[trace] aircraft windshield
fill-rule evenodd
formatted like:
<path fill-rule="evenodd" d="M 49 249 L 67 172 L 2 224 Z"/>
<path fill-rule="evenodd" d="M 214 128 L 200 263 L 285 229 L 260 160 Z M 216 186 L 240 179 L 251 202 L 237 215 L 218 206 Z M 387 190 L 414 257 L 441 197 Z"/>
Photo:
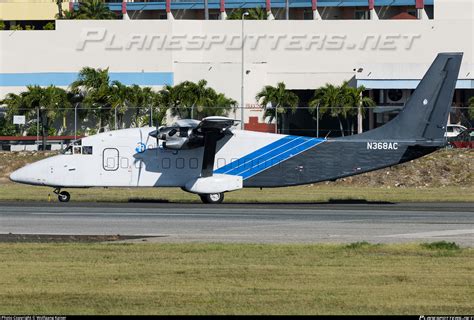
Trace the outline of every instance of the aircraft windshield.
<path fill-rule="evenodd" d="M 82 154 L 82 149 L 81 144 L 82 146 L 82 141 L 83 140 L 79 139 L 71 142 L 62 152 L 63 154 L 67 155 L 78 154 Z M 92 147 L 88 147 L 91 148 L 90 153 L 87 154 L 92 154 Z"/>

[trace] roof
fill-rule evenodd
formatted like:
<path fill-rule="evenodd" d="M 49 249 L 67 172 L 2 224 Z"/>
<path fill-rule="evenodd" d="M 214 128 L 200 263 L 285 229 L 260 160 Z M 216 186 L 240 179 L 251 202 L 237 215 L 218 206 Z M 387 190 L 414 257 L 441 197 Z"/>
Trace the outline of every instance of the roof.
<path fill-rule="evenodd" d="M 318 7 L 368 7 L 368 0 L 343 0 L 339 1 L 329 0 L 317 0 Z M 166 5 L 166 1 L 151 1 L 149 2 L 126 2 L 128 11 L 157 10 L 165 10 Z M 225 0 L 225 7 L 229 9 L 265 7 L 267 1 L 263 0 Z M 188 0 L 171 0 L 171 9 L 175 10 L 182 9 L 204 9 L 204 1 Z M 415 6 L 415 0 L 374 0 L 376 6 Z M 289 4 L 291 8 L 311 8 L 312 5 L 311 0 L 289 0 Z M 285 0 L 271 0 L 271 6 L 275 8 L 285 8 Z M 107 3 L 110 9 L 114 11 L 122 11 L 122 2 L 116 3 Z M 218 9 L 220 6 L 220 0 L 208 0 L 208 5 L 209 9 Z M 424 5 L 433 5 L 434 0 L 424 0 Z M 75 7 L 77 10 L 79 3 L 75 2 Z"/>
<path fill-rule="evenodd" d="M 390 19 L 399 20 L 416 19 L 418 18 L 406 12 L 402 12 L 398 14 L 390 18 Z"/>

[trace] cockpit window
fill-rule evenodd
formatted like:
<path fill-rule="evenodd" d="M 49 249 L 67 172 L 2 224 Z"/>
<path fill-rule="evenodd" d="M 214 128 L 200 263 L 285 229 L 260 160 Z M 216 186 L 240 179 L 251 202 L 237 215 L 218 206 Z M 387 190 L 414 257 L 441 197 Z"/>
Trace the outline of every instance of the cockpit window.
<path fill-rule="evenodd" d="M 72 149 L 72 145 L 69 145 L 63 152 L 63 154 L 67 155 L 71 155 L 73 150 Z"/>
<path fill-rule="evenodd" d="M 72 144 L 68 146 L 62 153 L 66 155 L 77 154 L 93 155 L 93 146 L 84 146 L 73 144 Z"/>
<path fill-rule="evenodd" d="M 86 155 L 91 155 L 93 152 L 93 147 L 91 146 L 83 146 L 82 149 L 82 153 Z"/>

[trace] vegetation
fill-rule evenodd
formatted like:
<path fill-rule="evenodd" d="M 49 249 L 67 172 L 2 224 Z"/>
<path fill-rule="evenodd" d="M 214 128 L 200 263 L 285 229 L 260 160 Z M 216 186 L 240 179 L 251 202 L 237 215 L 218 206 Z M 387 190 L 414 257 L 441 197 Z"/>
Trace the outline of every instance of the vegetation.
<path fill-rule="evenodd" d="M 214 89 L 207 87 L 207 80 L 201 80 L 196 83 L 185 81 L 173 87 L 169 86 L 165 86 L 161 93 L 162 101 L 171 111 L 172 115 L 182 118 L 201 119 L 207 116 L 215 115 L 218 116 L 226 115 L 229 111 L 237 105 L 236 101 L 227 97 L 221 93 L 217 93 Z"/>
<path fill-rule="evenodd" d="M 421 246 L 426 249 L 435 250 L 441 250 L 456 251 L 461 249 L 455 242 L 437 241 L 439 242 L 427 243 L 422 243 Z"/>
<path fill-rule="evenodd" d="M 5 26 L 6 27 L 4 22 L 1 20 L 0 21 L 0 30 L 5 30 Z"/>
<path fill-rule="evenodd" d="M 237 103 L 233 100 L 207 86 L 207 81 L 201 80 L 197 83 L 187 81 L 174 86 L 167 85 L 159 92 L 154 91 L 149 87 L 141 87 L 137 85 L 127 86 L 118 81 L 110 81 L 108 69 L 97 69 L 86 67 L 79 72 L 77 80 L 72 83 L 68 91 L 52 86 L 45 88 L 37 86 L 30 86 L 26 91 L 19 94 L 7 94 L 0 103 L 7 107 L 7 116 L 0 121 L 5 124 L 0 129 L 0 134 L 5 135 L 23 134 L 28 133 L 36 136 L 36 120 L 31 121 L 25 126 L 17 129 L 11 122 L 14 115 L 23 114 L 32 119 L 36 119 L 36 112 L 40 110 L 42 136 L 46 135 L 51 130 L 53 122 L 63 116 L 63 127 L 59 129 L 61 133 L 66 130 L 66 113 L 77 106 L 78 116 L 83 119 L 96 119 L 96 128 L 88 128 L 86 133 L 94 133 L 102 129 L 121 128 L 125 126 L 124 119 L 127 112 L 131 119 L 131 125 L 136 127 L 151 124 L 161 125 L 169 108 L 173 115 L 199 119 L 212 115 L 226 115 Z"/>
<path fill-rule="evenodd" d="M 58 8 L 58 12 L 57 17 L 59 19 L 63 19 L 63 11 L 62 6 L 63 0 L 56 0 L 56 4 Z"/>
<path fill-rule="evenodd" d="M 106 20 L 117 19 L 117 14 L 111 11 L 107 5 L 103 0 L 84 0 L 79 2 L 79 9 L 76 11 L 63 11 L 60 4 L 61 0 L 55 0 L 58 5 L 58 14 L 55 16 L 59 19 L 69 19 L 92 20 Z"/>
<path fill-rule="evenodd" d="M 48 22 L 47 24 L 43 26 L 43 30 L 55 30 L 55 23 L 53 22 Z"/>
<path fill-rule="evenodd" d="M 92 243 L 9 243 L 0 245 L 0 282 L 2 283 L 0 313 L 7 314 L 236 314 L 472 314 L 474 310 L 472 304 L 472 271 L 473 249 L 463 248 L 445 256 L 444 250 L 428 249 L 418 244 L 358 246 L 354 249 L 349 246 L 334 244 L 171 244 L 149 243 L 108 244 Z"/>
<path fill-rule="evenodd" d="M 472 97 L 469 99 L 468 114 L 470 120 L 474 120 L 474 97 Z"/>
<path fill-rule="evenodd" d="M 258 92 L 255 98 L 264 108 L 264 118 L 269 117 L 270 122 L 276 118 L 276 131 L 278 132 L 279 123 L 282 123 L 288 114 L 296 112 L 298 105 L 299 100 L 298 96 L 294 93 L 288 90 L 283 82 L 279 82 L 275 87 L 269 85 L 264 87 L 260 92 Z M 282 128 L 285 128 L 285 124 L 283 122 Z M 274 116 L 277 114 L 277 117 Z"/>
<path fill-rule="evenodd" d="M 17 94 L 9 93 L 0 103 L 7 106 L 7 115 L 4 121 L 11 124 L 13 115 L 24 115 L 28 118 L 32 119 L 36 119 L 39 111 L 39 117 L 41 128 L 41 134 L 43 137 L 43 145 L 45 145 L 46 136 L 47 136 L 52 128 L 52 123 L 60 116 L 64 115 L 65 109 L 71 106 L 68 97 L 67 92 L 63 89 L 52 86 L 44 88 L 37 86 L 27 86 L 27 91 Z M 7 125 L 2 131 L 2 133 L 11 135 L 17 130 L 14 130 L 14 126 Z M 31 122 L 29 125 L 36 126 L 36 122 Z"/>
<path fill-rule="evenodd" d="M 375 106 L 375 102 L 371 98 L 362 96 L 362 94 L 365 89 L 363 86 L 356 88 L 349 86 L 347 82 L 345 82 L 340 86 L 335 86 L 327 83 L 324 87 L 315 90 L 313 98 L 309 104 L 310 111 L 315 119 L 325 114 L 338 119 L 340 127 L 341 133 L 344 137 L 344 132 L 347 131 L 352 133 L 354 130 L 354 118 L 359 112 L 363 117 L 365 108 Z M 346 129 L 344 128 L 343 121 L 344 119 L 346 122 Z"/>
<path fill-rule="evenodd" d="M 228 15 L 227 19 L 230 20 L 241 20 L 244 13 L 248 11 L 249 15 L 245 17 L 245 20 L 266 20 L 267 18 L 267 14 L 266 10 L 260 7 L 256 7 L 256 8 L 245 9 L 239 8 L 240 9 L 235 9 Z"/>

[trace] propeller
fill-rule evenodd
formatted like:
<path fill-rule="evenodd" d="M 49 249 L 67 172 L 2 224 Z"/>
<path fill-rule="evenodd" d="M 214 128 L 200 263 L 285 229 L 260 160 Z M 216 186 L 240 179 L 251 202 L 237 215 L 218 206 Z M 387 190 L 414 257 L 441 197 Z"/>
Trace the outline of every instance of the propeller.
<path fill-rule="evenodd" d="M 141 129 L 140 130 L 140 146 L 137 146 L 136 150 L 137 152 L 134 162 L 134 164 L 135 166 L 137 162 L 139 162 L 138 175 L 137 182 L 137 186 L 138 186 L 140 181 L 142 169 L 143 162 L 143 158 L 142 153 L 146 152 L 146 146 L 148 145 L 149 137 L 148 135 L 144 144 L 143 141 L 143 133 Z M 141 146 L 145 146 L 144 149 L 142 149 L 143 147 Z"/>

